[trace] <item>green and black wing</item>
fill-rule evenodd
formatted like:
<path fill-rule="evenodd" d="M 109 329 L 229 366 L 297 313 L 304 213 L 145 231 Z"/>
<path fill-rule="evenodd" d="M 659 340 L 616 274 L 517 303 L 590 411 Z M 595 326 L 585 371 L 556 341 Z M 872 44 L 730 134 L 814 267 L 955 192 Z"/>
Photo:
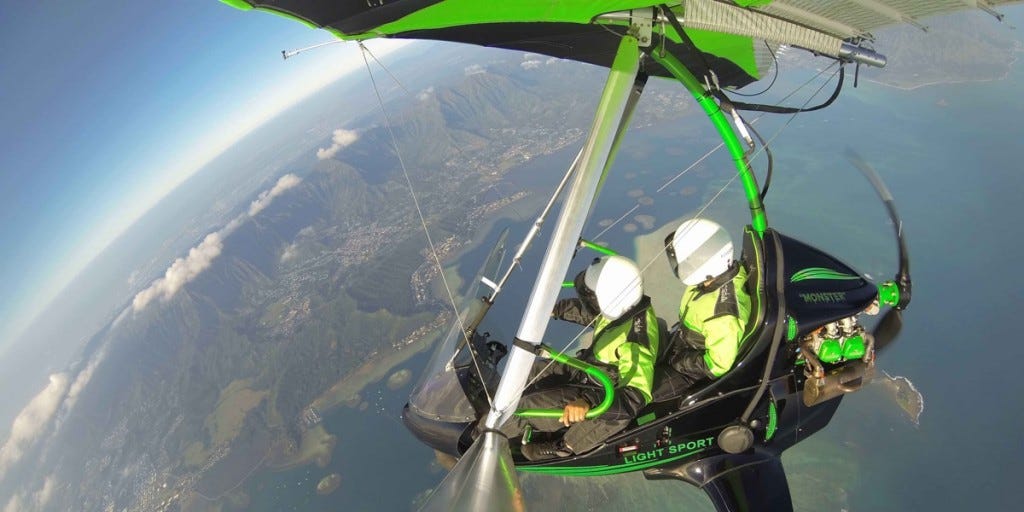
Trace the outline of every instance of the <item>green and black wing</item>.
<path fill-rule="evenodd" d="M 994 6 L 1012 2 L 1005 0 L 737 0 L 733 2 L 713 0 L 689 0 L 654 3 L 650 0 L 314 0 L 221 0 L 242 10 L 256 9 L 292 18 L 313 28 L 321 28 L 344 40 L 391 38 L 449 41 L 524 51 L 610 67 L 630 9 L 654 9 L 678 19 L 686 34 L 681 36 L 664 15 L 654 21 L 652 40 L 692 69 L 711 68 L 722 87 L 739 87 L 760 79 L 771 63 L 771 52 L 780 44 L 799 46 L 824 55 L 842 57 L 844 43 L 871 39 L 871 31 L 887 25 L 910 23 L 921 27 L 919 18 L 976 7 L 995 13 Z M 644 70 L 651 76 L 668 76 L 668 72 L 653 62 Z"/>

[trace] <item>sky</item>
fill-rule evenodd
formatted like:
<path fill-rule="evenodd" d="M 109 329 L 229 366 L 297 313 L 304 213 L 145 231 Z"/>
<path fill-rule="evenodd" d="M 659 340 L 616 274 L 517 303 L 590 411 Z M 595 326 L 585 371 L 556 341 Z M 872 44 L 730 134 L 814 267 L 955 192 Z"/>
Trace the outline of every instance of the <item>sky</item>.
<path fill-rule="evenodd" d="M 18 335 L 83 267 L 163 196 L 247 133 L 290 106 L 363 64 L 357 48 L 351 43 L 333 44 L 282 62 L 280 52 L 332 40 L 329 34 L 268 13 L 239 11 L 214 0 L 188 0 L 161 3 L 100 0 L 86 3 L 45 0 L 5 3 L 0 21 L 0 139 L 0 241 L 0 351 Z M 385 41 L 367 43 L 379 57 L 401 45 Z"/>

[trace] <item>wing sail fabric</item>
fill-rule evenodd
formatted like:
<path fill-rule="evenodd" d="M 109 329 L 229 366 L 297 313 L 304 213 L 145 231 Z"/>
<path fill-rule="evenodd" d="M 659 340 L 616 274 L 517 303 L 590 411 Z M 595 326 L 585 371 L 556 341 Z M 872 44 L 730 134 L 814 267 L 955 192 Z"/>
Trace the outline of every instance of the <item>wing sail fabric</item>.
<path fill-rule="evenodd" d="M 763 40 L 806 48 L 825 55 L 838 56 L 844 39 L 870 36 L 870 30 L 889 25 L 907 23 L 918 25 L 919 18 L 977 7 L 992 12 L 992 7 L 1019 0 L 737 0 L 730 2 L 714 0 L 677 0 L 673 2 L 654 2 L 647 0 L 524 0 L 510 1 L 442 0 L 220 0 L 241 10 L 258 9 L 292 18 L 313 27 L 321 27 L 340 38 L 358 40 L 382 37 L 447 41 L 526 51 L 610 67 L 623 25 L 606 20 L 600 25 L 593 22 L 608 14 L 668 4 L 697 48 L 690 47 L 668 24 L 655 22 L 655 43 L 661 42 L 659 33 L 664 29 L 665 48 L 691 69 L 711 68 L 722 86 L 742 86 L 760 79 L 766 68 Z M 668 76 L 667 71 L 652 63 L 644 71 L 653 76 Z"/>
<path fill-rule="evenodd" d="M 891 25 L 908 23 L 919 26 L 921 18 L 975 8 L 991 12 L 994 7 L 1019 2 L 1019 0 L 801 0 L 776 0 L 769 2 L 752 2 L 748 1 L 737 4 L 763 4 L 750 7 L 755 10 L 810 27 L 842 39 L 869 35 L 872 30 Z"/>

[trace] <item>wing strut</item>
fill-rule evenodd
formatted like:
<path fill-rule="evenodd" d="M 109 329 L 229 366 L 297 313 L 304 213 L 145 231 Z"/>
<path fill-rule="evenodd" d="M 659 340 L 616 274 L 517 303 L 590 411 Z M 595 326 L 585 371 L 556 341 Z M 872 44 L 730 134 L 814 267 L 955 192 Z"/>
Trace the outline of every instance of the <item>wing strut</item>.
<path fill-rule="evenodd" d="M 588 214 L 596 198 L 607 168 L 606 164 L 613 152 L 616 136 L 628 109 L 639 69 L 640 53 L 637 39 L 626 35 L 622 40 L 602 94 L 589 135 L 584 144 L 577 170 L 556 223 L 517 333 L 517 339 L 536 345 L 542 341 L 562 282 L 567 272 Z M 484 422 L 487 428 L 498 427 L 514 413 L 535 357 L 533 352 L 514 347 L 495 395 L 493 409 Z"/>
<path fill-rule="evenodd" d="M 643 88 L 645 77 L 638 77 L 641 54 L 638 38 L 628 35 L 622 38 L 597 108 L 590 132 L 576 163 L 577 167 L 542 262 L 517 333 L 517 339 L 535 345 L 540 345 L 550 319 L 550 315 L 575 251 L 587 217 L 595 201 L 617 145 Z M 512 469 L 508 440 L 494 429 L 514 414 L 535 358 L 534 352 L 514 346 L 492 402 L 492 409 L 483 422 L 483 433 L 424 505 L 423 510 L 480 510 L 480 505 L 485 503 L 488 510 L 523 510 L 523 505 L 515 473 Z M 646 24 L 650 24 L 651 8 L 647 10 Z"/>

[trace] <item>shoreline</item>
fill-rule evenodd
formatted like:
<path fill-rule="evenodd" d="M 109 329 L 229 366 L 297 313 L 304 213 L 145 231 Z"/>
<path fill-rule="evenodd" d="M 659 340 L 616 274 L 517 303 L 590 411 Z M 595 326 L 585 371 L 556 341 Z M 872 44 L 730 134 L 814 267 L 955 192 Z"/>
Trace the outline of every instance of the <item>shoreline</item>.
<path fill-rule="evenodd" d="M 865 79 L 866 82 L 903 91 L 911 91 L 926 87 L 942 85 L 951 85 L 973 83 L 985 83 L 1005 80 L 1009 78 L 1015 65 L 1020 59 L 1018 54 L 1024 51 L 1023 49 L 1018 49 L 1013 52 L 1013 57 L 1011 61 L 1007 63 L 1006 68 L 1002 75 L 997 77 L 981 78 L 958 78 L 944 79 L 911 85 L 889 83 L 875 79 Z"/>
<path fill-rule="evenodd" d="M 229 489 L 220 493 L 216 498 L 210 498 L 197 489 L 193 488 L 192 491 L 201 498 L 209 502 L 214 502 L 218 501 L 227 495 L 233 492 L 249 480 L 249 478 L 259 469 L 263 466 L 269 454 L 269 449 L 257 464 L 248 471 L 245 476 Z"/>
<path fill-rule="evenodd" d="M 923 394 L 919 391 L 910 379 L 904 376 L 897 375 L 893 376 L 886 371 L 882 370 L 883 375 L 892 383 L 905 382 L 913 393 L 920 399 L 920 409 L 916 411 L 916 414 L 912 421 L 916 428 L 920 428 L 920 418 L 925 409 L 925 406 Z"/>

